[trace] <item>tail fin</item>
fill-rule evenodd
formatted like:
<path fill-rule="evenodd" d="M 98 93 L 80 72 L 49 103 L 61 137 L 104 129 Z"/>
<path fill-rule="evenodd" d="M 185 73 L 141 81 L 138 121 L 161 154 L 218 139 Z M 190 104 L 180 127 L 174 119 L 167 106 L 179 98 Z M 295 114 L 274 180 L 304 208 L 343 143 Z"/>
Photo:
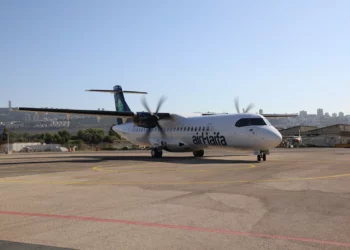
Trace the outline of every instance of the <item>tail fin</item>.
<path fill-rule="evenodd" d="M 123 88 L 119 85 L 117 85 L 113 87 L 114 93 L 115 107 L 116 111 L 121 112 L 125 111 L 129 111 L 130 112 L 131 110 L 125 100 L 124 95 L 122 89 Z"/>
<path fill-rule="evenodd" d="M 113 88 L 113 90 L 107 90 L 91 89 L 86 91 L 100 92 L 109 93 L 113 93 L 114 95 L 115 104 L 115 108 L 117 112 L 123 112 L 128 111 L 126 112 L 131 112 L 131 110 L 127 103 L 126 102 L 124 97 L 124 93 L 144 94 L 147 94 L 147 92 L 131 91 L 123 91 L 121 86 L 119 85 L 115 85 Z M 123 120 L 121 118 L 117 118 L 117 123 L 118 125 L 123 124 Z"/>
<path fill-rule="evenodd" d="M 117 85 L 112 88 L 116 91 L 119 91 L 114 93 L 115 107 L 116 111 L 120 112 L 125 111 L 131 111 L 131 110 L 127 103 L 126 103 L 122 89 L 123 88 L 119 85 Z M 119 125 L 124 123 L 122 118 L 117 118 L 117 124 Z M 127 122 L 128 122 L 128 119 L 124 121 Z"/>

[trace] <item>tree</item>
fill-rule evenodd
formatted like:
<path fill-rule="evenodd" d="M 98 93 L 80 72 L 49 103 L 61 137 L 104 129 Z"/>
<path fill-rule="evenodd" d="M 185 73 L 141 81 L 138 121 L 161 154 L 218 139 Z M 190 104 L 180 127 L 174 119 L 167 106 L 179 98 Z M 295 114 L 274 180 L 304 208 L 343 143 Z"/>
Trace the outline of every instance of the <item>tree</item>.
<path fill-rule="evenodd" d="M 2 140 L 3 142 L 7 142 L 9 134 L 9 130 L 5 127 L 2 134 Z"/>
<path fill-rule="evenodd" d="M 50 144 L 53 143 L 54 137 L 54 135 L 52 133 L 48 132 L 46 132 L 43 137 L 43 139 L 46 144 Z"/>
<path fill-rule="evenodd" d="M 64 140 L 62 138 L 59 134 L 54 134 L 53 139 L 53 143 L 58 144 L 64 144 Z"/>
<path fill-rule="evenodd" d="M 71 138 L 71 134 L 66 130 L 60 130 L 59 132 L 58 130 L 58 135 L 60 138 L 60 142 L 59 142 L 60 144 L 64 144 L 68 142 Z"/>
<path fill-rule="evenodd" d="M 103 139 L 103 142 L 111 143 L 115 142 L 113 141 L 116 140 L 116 137 L 114 136 L 107 135 L 109 136 L 105 136 Z"/>
<path fill-rule="evenodd" d="M 107 135 L 115 137 L 115 139 L 116 139 L 120 140 L 121 138 L 121 136 L 111 128 L 109 131 L 109 134 Z"/>
<path fill-rule="evenodd" d="M 77 138 L 75 139 L 79 139 L 83 140 L 84 136 L 84 132 L 86 131 L 82 130 L 78 130 L 77 134 Z"/>
<path fill-rule="evenodd" d="M 78 138 L 83 140 L 85 143 L 92 144 L 98 144 L 102 142 L 104 138 L 105 134 L 104 135 L 104 130 L 100 129 L 99 129 L 90 128 L 83 131 L 82 132 L 78 131 Z"/>

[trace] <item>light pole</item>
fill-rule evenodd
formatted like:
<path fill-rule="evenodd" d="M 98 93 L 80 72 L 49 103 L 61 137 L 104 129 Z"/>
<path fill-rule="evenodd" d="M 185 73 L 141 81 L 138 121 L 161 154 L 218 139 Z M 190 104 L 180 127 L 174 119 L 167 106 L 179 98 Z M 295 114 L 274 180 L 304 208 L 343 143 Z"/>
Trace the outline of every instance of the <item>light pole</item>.
<path fill-rule="evenodd" d="M 10 139 L 9 141 L 10 134 L 8 129 L 7 142 L 7 154 L 9 154 L 9 148 L 10 150 L 9 145 L 9 143 Z"/>

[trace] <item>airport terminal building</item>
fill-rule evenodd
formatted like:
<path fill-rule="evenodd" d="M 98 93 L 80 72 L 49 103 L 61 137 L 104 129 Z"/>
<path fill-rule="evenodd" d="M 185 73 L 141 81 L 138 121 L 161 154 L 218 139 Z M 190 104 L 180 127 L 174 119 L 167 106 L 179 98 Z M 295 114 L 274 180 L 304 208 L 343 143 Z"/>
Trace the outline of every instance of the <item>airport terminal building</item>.
<path fill-rule="evenodd" d="M 344 146 L 350 144 L 350 125 L 342 124 L 338 124 L 334 125 L 321 128 L 310 126 L 297 126 L 286 129 L 279 130 L 283 136 L 299 136 L 299 130 L 303 141 L 302 145 L 308 146 L 331 147 L 335 147 L 339 146 L 344 145 Z"/>

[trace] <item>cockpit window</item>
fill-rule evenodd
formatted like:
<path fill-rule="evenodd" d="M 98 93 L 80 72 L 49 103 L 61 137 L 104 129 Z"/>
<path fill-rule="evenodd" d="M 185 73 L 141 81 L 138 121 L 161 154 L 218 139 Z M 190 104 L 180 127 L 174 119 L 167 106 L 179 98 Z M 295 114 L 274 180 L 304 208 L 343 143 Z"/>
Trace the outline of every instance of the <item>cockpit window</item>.
<path fill-rule="evenodd" d="M 270 122 L 264 117 L 263 118 L 265 122 L 268 126 L 272 126 Z"/>
<path fill-rule="evenodd" d="M 235 125 L 236 127 L 253 126 L 260 126 L 267 125 L 263 119 L 261 118 L 243 118 L 239 120 L 238 120 Z"/>

